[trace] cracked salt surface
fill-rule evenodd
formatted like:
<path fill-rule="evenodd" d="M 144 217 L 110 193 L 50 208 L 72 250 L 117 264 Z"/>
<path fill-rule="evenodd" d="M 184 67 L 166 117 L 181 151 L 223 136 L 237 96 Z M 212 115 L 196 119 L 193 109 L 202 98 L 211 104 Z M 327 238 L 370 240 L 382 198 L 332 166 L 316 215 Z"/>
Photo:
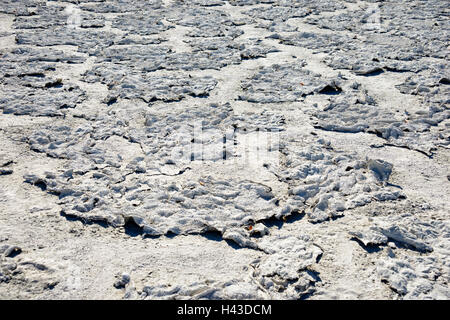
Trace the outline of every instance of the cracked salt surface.
<path fill-rule="evenodd" d="M 12 298 L 223 299 L 448 299 L 449 262 L 448 211 L 449 133 L 448 10 L 442 1 L 348 1 L 270 0 L 122 1 L 104 0 L 60 1 L 28 0 L 20 4 L 4 0 L 0 9 L 0 138 L 0 298 Z"/>

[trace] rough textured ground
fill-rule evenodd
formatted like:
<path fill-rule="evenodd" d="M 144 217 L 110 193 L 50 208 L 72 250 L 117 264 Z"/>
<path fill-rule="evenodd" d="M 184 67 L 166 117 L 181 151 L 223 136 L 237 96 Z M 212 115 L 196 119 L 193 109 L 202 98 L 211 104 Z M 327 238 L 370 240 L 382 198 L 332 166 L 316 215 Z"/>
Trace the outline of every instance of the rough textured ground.
<path fill-rule="evenodd" d="M 449 299 L 450 257 L 450 151 L 449 68 L 450 12 L 447 1 L 235 0 L 76 0 L 70 1 L 0 0 L 0 299 Z"/>

